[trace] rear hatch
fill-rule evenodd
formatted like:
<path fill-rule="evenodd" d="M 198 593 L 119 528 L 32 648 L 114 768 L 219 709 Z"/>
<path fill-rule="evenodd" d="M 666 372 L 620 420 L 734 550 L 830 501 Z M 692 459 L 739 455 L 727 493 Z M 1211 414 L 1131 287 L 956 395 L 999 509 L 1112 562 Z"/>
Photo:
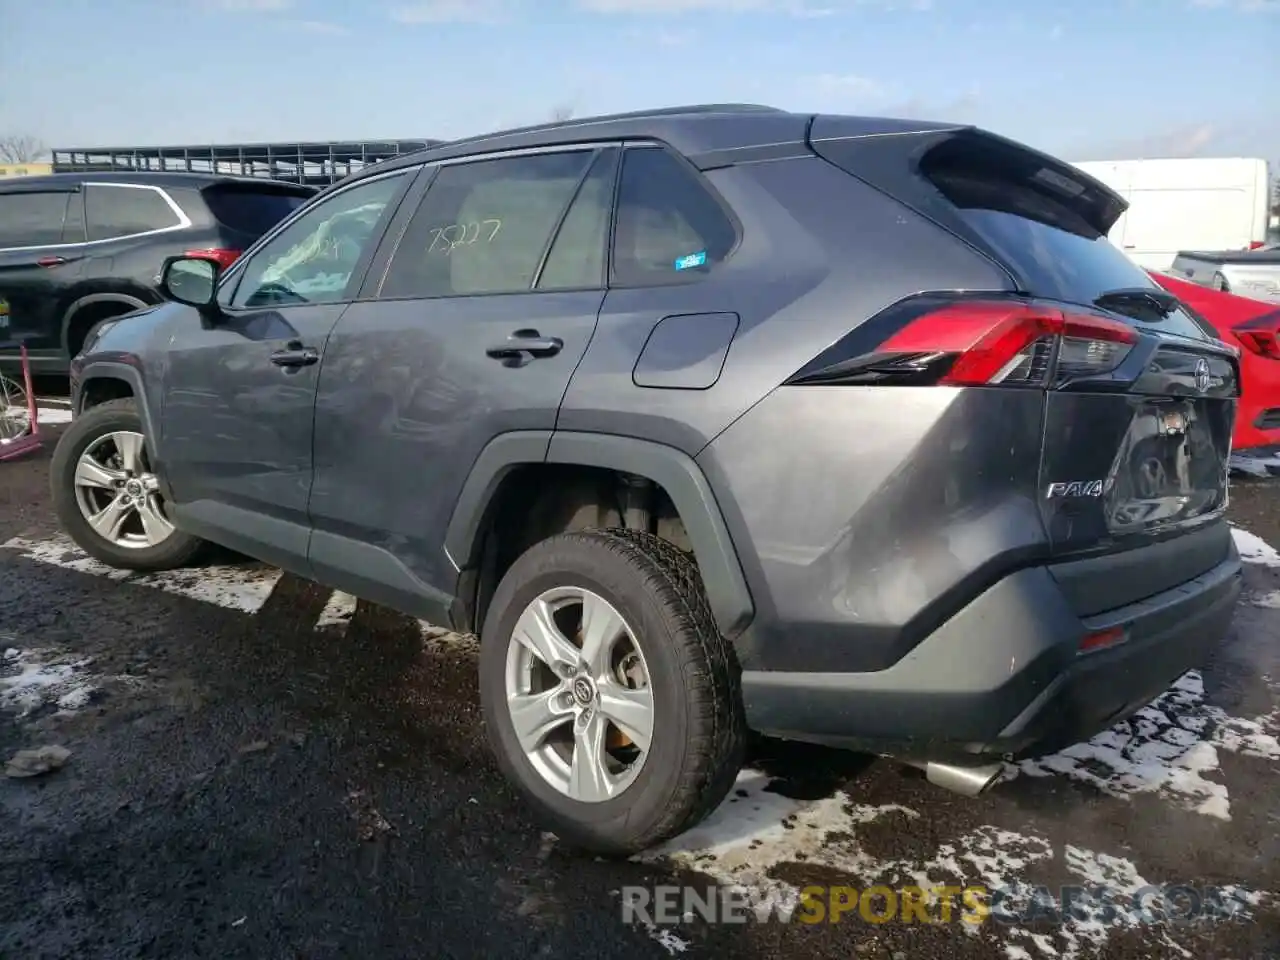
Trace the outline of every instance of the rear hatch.
<path fill-rule="evenodd" d="M 1061 310 L 1066 323 L 1058 333 L 1029 346 L 1026 356 L 1041 369 L 1046 393 L 1038 500 L 1053 552 L 1058 557 L 1126 550 L 1190 531 L 1220 518 L 1226 506 L 1230 442 L 1239 387 L 1238 351 L 1217 339 L 1213 331 L 1108 240 L 1106 235 L 1125 209 L 1124 201 L 1102 184 L 1073 167 L 1015 143 L 972 128 L 933 130 L 902 138 L 841 139 L 824 134 L 823 118 L 815 119 L 812 146 L 821 155 L 918 210 L 1003 266 L 1010 278 L 1009 294 L 1039 309 Z"/>
<path fill-rule="evenodd" d="M 312 187 L 275 181 L 252 182 L 229 180 L 212 184 L 202 189 L 203 199 L 220 228 L 225 245 L 232 249 L 242 251 L 312 198 L 318 191 Z"/>

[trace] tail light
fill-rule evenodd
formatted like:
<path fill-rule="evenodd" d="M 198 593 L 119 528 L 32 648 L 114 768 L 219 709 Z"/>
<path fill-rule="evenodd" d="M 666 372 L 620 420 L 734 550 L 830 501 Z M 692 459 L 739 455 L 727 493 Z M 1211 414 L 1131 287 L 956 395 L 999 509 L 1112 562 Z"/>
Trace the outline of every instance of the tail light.
<path fill-rule="evenodd" d="M 960 386 L 1046 387 L 1052 382 L 1105 375 L 1120 365 L 1140 337 L 1134 327 L 1101 315 L 1028 302 L 993 299 L 945 299 L 928 295 L 903 301 L 854 330 L 793 376 L 788 383 L 936 384 Z"/>
<path fill-rule="evenodd" d="M 1264 241 L 1253 241 L 1248 244 L 1246 249 L 1251 251 L 1263 248 L 1267 243 Z"/>
<path fill-rule="evenodd" d="M 1272 359 L 1280 359 L 1280 310 L 1267 313 L 1238 325 L 1232 331 L 1236 338 L 1251 352 L 1260 356 Z"/>
<path fill-rule="evenodd" d="M 222 248 L 209 248 L 186 251 L 183 256 L 210 260 L 218 264 L 220 268 L 224 270 L 231 266 L 239 257 L 242 251 Z"/>

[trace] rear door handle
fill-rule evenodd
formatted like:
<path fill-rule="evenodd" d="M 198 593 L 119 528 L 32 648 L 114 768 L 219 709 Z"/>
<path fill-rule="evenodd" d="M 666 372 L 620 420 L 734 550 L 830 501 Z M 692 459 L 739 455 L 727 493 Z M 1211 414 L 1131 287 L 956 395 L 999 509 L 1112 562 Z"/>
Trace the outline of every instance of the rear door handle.
<path fill-rule="evenodd" d="M 296 345 L 290 345 L 290 347 L 273 353 L 270 358 L 271 362 L 278 367 L 287 368 L 299 368 L 315 364 L 319 358 L 318 351 L 313 348 Z"/>
<path fill-rule="evenodd" d="M 563 349 L 564 343 L 560 338 L 542 336 L 535 330 L 521 330 L 514 333 L 503 343 L 488 348 L 485 353 L 492 358 L 502 360 L 506 366 L 521 367 L 535 359 L 548 358 L 556 355 Z"/>

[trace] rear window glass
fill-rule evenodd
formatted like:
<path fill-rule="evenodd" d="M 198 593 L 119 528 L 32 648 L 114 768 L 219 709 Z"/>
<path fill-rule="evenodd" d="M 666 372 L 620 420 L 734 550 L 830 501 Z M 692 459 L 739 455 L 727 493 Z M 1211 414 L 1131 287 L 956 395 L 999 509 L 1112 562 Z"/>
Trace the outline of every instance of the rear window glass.
<path fill-rule="evenodd" d="M 207 188 L 203 195 L 214 218 L 225 227 L 257 238 L 263 235 L 310 199 L 310 195 L 304 196 L 286 192 L 257 190 L 250 188 L 224 186 Z"/>
<path fill-rule="evenodd" d="M 1010 169 L 996 158 L 985 158 L 976 151 L 960 155 L 958 151 L 932 167 L 927 159 L 921 171 L 959 211 L 965 222 L 982 237 L 1033 295 L 1087 305 L 1106 292 L 1129 288 L 1148 288 L 1164 291 L 1149 274 L 1109 241 L 1088 219 L 1091 211 L 1076 209 L 1069 196 L 1071 184 L 1052 170 Z M 1168 333 L 1199 339 L 1212 336 L 1185 311 L 1177 310 L 1162 320 L 1125 315 L 1132 322 Z M 1068 191 L 1067 199 L 1058 194 L 1059 188 Z"/>

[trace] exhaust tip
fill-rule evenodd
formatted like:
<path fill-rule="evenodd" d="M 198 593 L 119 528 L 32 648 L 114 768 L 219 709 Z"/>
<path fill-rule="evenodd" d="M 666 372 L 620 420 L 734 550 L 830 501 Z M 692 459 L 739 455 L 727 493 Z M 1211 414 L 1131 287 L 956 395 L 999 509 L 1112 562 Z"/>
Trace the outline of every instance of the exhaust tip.
<path fill-rule="evenodd" d="M 992 786 L 999 777 L 1003 769 L 1003 765 L 999 763 L 976 766 L 960 766 L 937 763 L 929 763 L 924 766 L 925 775 L 929 782 L 964 796 L 975 797 L 985 792 Z"/>

